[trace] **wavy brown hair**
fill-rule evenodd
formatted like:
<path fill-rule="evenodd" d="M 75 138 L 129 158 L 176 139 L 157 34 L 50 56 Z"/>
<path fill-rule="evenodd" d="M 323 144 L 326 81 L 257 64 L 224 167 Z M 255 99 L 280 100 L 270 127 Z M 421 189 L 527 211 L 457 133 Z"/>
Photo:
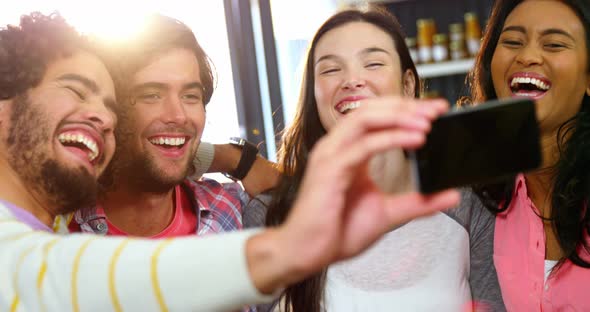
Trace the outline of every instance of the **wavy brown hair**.
<path fill-rule="evenodd" d="M 400 24 L 394 16 L 383 8 L 371 7 L 368 11 L 352 10 L 346 10 L 332 16 L 319 28 L 312 40 L 307 55 L 298 108 L 293 122 L 285 131 L 282 138 L 282 144 L 279 151 L 279 163 L 284 176 L 274 192 L 273 201 L 269 208 L 266 221 L 267 225 L 274 226 L 278 225 L 285 221 L 300 186 L 307 163 L 309 152 L 320 138 L 325 135 L 326 131 L 320 122 L 314 90 L 314 55 L 317 43 L 328 31 L 353 22 L 366 22 L 374 25 L 390 35 L 400 59 L 402 76 L 409 69 L 414 75 L 415 79 L 418 79 L 417 71 L 409 53 Z M 288 311 L 301 311 L 318 312 L 322 310 L 322 304 L 326 272 L 325 270 L 313 276 L 286 289 L 281 298 L 285 299 L 283 310 Z M 415 87 L 415 96 L 418 97 L 420 93 L 420 85 L 417 80 Z"/>
<path fill-rule="evenodd" d="M 584 239 L 584 233 L 590 233 L 590 209 L 585 209 L 590 194 L 590 97 L 586 93 L 582 100 L 580 112 L 560 126 L 556 139 L 559 150 L 559 158 L 557 162 L 552 168 L 554 172 L 551 190 L 551 213 L 548 220 L 556 234 L 560 247 L 565 255 L 556 266 L 557 270 L 567 258 L 580 267 L 590 268 L 590 263 L 579 256 L 576 249 L 581 246 L 590 252 L 590 247 Z M 524 0 L 496 0 L 482 41 L 481 51 L 477 56 L 474 68 L 468 78 L 472 90 L 471 99 L 466 99 L 463 104 L 479 103 L 488 100 L 496 99 L 497 95 L 493 85 L 491 73 L 491 61 L 507 17 Z M 495 213 L 504 211 L 510 206 L 515 186 L 515 176 L 504 181 L 492 184 L 478 185 L 471 187 L 489 210 Z M 576 14 L 584 26 L 587 52 L 588 72 L 590 72 L 590 2 L 586 0 L 563 0 L 562 2 L 571 8 Z"/>
<path fill-rule="evenodd" d="M 95 43 L 100 50 L 107 62 L 107 68 L 116 74 L 114 78 L 117 89 L 117 97 L 122 104 L 129 104 L 130 99 L 131 77 L 162 54 L 176 48 L 183 48 L 193 52 L 200 67 L 200 77 L 203 88 L 203 103 L 208 105 L 214 90 L 215 79 L 212 62 L 199 43 L 191 29 L 180 21 L 170 17 L 158 14 L 154 14 L 146 18 L 145 24 L 140 33 L 119 44 L 95 38 Z"/>

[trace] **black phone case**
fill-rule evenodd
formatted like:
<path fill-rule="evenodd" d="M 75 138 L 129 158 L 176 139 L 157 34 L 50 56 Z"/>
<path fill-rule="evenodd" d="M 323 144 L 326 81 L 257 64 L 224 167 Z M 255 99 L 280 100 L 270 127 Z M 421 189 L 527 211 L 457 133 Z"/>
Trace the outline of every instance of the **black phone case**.
<path fill-rule="evenodd" d="M 535 103 L 530 99 L 517 98 L 508 100 L 496 100 L 449 112 L 433 122 L 432 127 L 424 146 L 409 154 L 412 160 L 414 175 L 418 190 L 423 193 L 430 193 L 450 188 L 480 183 L 486 183 L 533 169 L 540 165 L 541 157 L 538 125 L 535 112 Z"/>

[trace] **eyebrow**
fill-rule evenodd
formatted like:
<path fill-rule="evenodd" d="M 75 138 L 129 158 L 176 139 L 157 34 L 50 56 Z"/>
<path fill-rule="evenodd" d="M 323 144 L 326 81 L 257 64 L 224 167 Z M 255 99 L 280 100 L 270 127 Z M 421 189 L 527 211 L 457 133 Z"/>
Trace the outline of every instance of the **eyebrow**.
<path fill-rule="evenodd" d="M 378 52 L 387 54 L 391 54 L 388 51 L 382 48 L 376 47 L 370 47 L 361 51 L 359 54 L 363 54 L 366 55 L 372 53 Z"/>
<path fill-rule="evenodd" d="M 70 81 L 75 81 L 80 83 L 90 90 L 92 93 L 97 94 L 99 93 L 99 88 L 96 82 L 78 74 L 68 73 L 58 77 L 58 80 L 63 81 L 69 80 Z"/>
<path fill-rule="evenodd" d="M 99 94 L 100 89 L 95 81 L 85 77 L 78 74 L 68 73 L 58 77 L 58 81 L 75 81 L 80 83 L 94 94 Z M 116 102 L 114 98 L 109 96 L 104 98 L 104 104 L 111 112 L 115 112 Z"/>
<path fill-rule="evenodd" d="M 148 88 L 161 89 L 168 89 L 168 85 L 158 82 L 145 82 L 147 83 L 142 83 L 137 85 L 133 87 L 133 91 L 137 92 L 137 91 Z M 182 85 L 182 86 L 181 90 L 198 89 L 202 91 L 204 91 L 205 90 L 203 84 L 199 82 L 192 82 Z"/>
<path fill-rule="evenodd" d="M 389 54 L 391 53 L 382 48 L 376 47 L 370 47 L 364 49 L 357 54 L 364 55 L 366 55 L 372 53 L 378 52 L 381 53 Z M 314 65 L 315 66 L 322 61 L 330 59 L 336 59 L 337 57 L 338 56 L 331 54 L 327 54 L 329 55 L 324 55 L 317 60 Z"/>
<path fill-rule="evenodd" d="M 551 28 L 544 30 L 541 32 L 541 36 L 551 35 L 554 34 L 563 35 L 573 40 L 575 40 L 575 39 L 571 34 L 564 30 L 557 28 Z M 526 35 L 526 31 L 524 27 L 520 26 L 509 26 L 505 28 L 504 28 L 502 32 L 503 33 L 509 31 L 515 31 L 520 32 Z"/>

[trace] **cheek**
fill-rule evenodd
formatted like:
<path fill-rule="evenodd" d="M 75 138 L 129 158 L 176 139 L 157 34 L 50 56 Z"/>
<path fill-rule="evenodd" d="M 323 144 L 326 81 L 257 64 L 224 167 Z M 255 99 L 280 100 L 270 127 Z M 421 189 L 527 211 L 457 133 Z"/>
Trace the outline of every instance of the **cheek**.
<path fill-rule="evenodd" d="M 403 88 L 401 78 L 401 73 L 390 73 L 386 75 L 381 75 L 377 74 L 372 76 L 369 81 L 372 81 L 374 86 L 376 95 L 380 96 L 391 95 L 402 95 L 402 90 Z"/>
<path fill-rule="evenodd" d="M 318 106 L 321 107 L 327 105 L 331 100 L 331 96 L 334 92 L 333 93 L 334 86 L 333 88 L 333 83 L 326 79 L 315 80 L 314 90 L 315 98 Z"/>
<path fill-rule="evenodd" d="M 502 61 L 503 57 L 497 50 L 493 56 L 490 64 L 491 70 L 491 76 L 493 85 L 497 95 L 499 97 L 503 96 L 504 77 L 504 73 L 506 70 L 505 66 L 505 62 Z"/>
<path fill-rule="evenodd" d="M 206 120 L 206 113 L 204 105 L 198 105 L 190 114 L 190 116 L 194 116 L 191 119 L 197 129 L 199 133 L 202 133 L 204 129 Z"/>

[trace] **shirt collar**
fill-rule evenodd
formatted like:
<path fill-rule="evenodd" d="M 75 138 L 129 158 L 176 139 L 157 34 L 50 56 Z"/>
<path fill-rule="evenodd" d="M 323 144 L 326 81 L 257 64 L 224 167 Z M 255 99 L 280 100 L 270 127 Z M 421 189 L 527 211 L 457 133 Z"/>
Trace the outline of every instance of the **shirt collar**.
<path fill-rule="evenodd" d="M 183 189 L 180 185 L 175 187 L 175 194 L 177 202 L 178 202 L 180 198 L 180 194 L 183 194 L 190 200 L 189 194 L 184 194 L 185 189 L 188 193 L 189 189 L 192 193 L 194 201 L 192 204 L 198 206 L 192 209 L 197 209 L 201 213 L 210 213 L 212 210 L 211 205 L 207 202 L 203 202 L 202 198 L 207 198 L 204 190 L 200 187 L 193 181 L 188 179 L 182 183 L 187 187 Z"/>
<path fill-rule="evenodd" d="M 24 223 L 30 226 L 33 230 L 37 230 L 49 232 L 53 232 L 51 228 L 42 222 L 30 212 L 11 203 L 0 199 L 0 205 L 4 206 L 12 213 L 15 218 Z"/>

